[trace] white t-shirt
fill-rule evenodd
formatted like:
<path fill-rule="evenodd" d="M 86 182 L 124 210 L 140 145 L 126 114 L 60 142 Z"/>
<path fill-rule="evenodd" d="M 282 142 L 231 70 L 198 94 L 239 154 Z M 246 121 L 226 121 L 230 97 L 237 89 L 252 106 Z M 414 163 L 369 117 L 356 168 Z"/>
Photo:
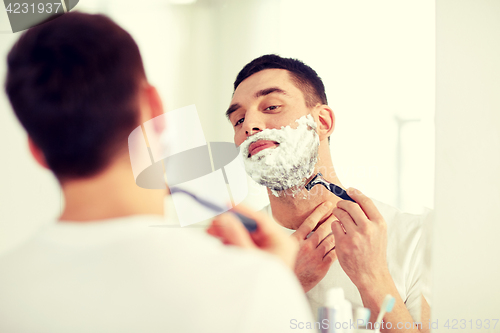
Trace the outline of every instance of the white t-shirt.
<path fill-rule="evenodd" d="M 422 286 L 423 256 L 422 227 L 425 216 L 403 213 L 395 208 L 377 201 L 372 200 L 386 221 L 388 234 L 387 257 L 388 268 L 398 291 L 414 321 L 420 321 Z M 340 287 L 344 289 L 346 299 L 350 301 L 354 308 L 363 306 L 362 300 L 359 291 L 341 267 L 337 259 L 332 265 L 325 277 L 313 288 L 306 294 L 314 315 L 317 316 L 318 308 L 324 305 L 326 292 L 331 288 Z M 262 209 L 272 216 L 270 205 Z M 295 231 L 283 227 L 290 235 Z"/>
<path fill-rule="evenodd" d="M 276 258 L 263 253 L 224 246 L 217 240 L 194 228 L 182 228 L 166 224 L 163 217 L 148 215 L 136 216 L 83 223 L 71 222 L 49 224 L 29 241 L 0 257 L 0 332 L 121 332 L 170 332 L 174 333 L 185 332 L 297 332 L 291 328 L 297 322 L 311 322 L 313 318 L 299 283 L 290 270 Z"/>

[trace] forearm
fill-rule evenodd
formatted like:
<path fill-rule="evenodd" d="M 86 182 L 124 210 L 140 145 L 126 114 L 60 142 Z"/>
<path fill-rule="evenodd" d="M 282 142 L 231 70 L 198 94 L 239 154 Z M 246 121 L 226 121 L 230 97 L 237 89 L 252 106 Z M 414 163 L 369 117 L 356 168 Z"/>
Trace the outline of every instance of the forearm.
<path fill-rule="evenodd" d="M 357 288 L 360 292 L 363 303 L 366 308 L 370 309 L 371 313 L 370 322 L 374 325 L 385 297 L 388 293 L 397 299 L 391 312 L 385 314 L 381 332 L 401 332 L 410 333 L 419 332 L 423 325 L 414 325 L 414 321 L 407 309 L 389 273 L 385 274 L 387 275 L 380 277 L 379 281 L 375 281 L 369 286 Z"/>

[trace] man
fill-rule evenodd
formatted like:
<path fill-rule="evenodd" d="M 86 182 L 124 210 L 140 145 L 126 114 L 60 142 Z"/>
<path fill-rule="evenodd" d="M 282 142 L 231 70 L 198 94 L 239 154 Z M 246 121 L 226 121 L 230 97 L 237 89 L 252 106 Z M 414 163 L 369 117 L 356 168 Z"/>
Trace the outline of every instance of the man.
<path fill-rule="evenodd" d="M 374 321 L 386 294 L 394 295 L 397 301 L 394 310 L 384 318 L 395 330 L 398 322 L 427 321 L 428 306 L 420 291 L 421 269 L 419 245 L 421 230 L 421 220 L 417 217 L 399 213 L 396 209 L 371 200 L 356 190 L 350 189 L 346 192 L 356 203 L 338 197 L 321 185 L 317 185 L 308 191 L 305 186 L 319 171 L 327 181 L 343 188 L 335 172 L 330 153 L 329 138 L 335 127 L 334 113 L 328 105 L 323 83 L 314 70 L 298 60 L 280 57 L 276 55 L 266 55 L 253 60 L 242 69 L 236 78 L 231 104 L 226 113 L 234 129 L 234 142 L 240 147 L 247 172 L 255 181 L 268 187 L 270 207 L 265 208 L 281 226 L 294 231 L 293 236 L 301 245 L 295 268 L 295 272 L 308 296 L 313 312 L 324 303 L 325 292 L 332 287 L 339 286 L 343 288 L 347 298 L 357 306 L 363 305 L 371 310 Z"/>
<path fill-rule="evenodd" d="M 0 332 L 289 332 L 293 323 L 312 321 L 304 294 L 292 271 L 282 263 L 293 265 L 298 247 L 263 216 L 243 209 L 239 211 L 257 220 L 258 229 L 251 237 L 231 214 L 220 215 L 208 231 L 230 243 L 262 251 L 248 251 L 225 247 L 213 238 L 185 229 L 148 227 L 163 223 L 165 190 L 143 190 L 135 185 L 127 147 L 127 137 L 134 128 L 164 112 L 157 91 L 147 81 L 138 47 L 129 34 L 105 16 L 69 13 L 26 31 L 9 52 L 6 91 L 16 115 L 27 132 L 30 151 L 38 163 L 51 170 L 60 183 L 66 201 L 58 222 L 48 226 L 28 242 L 0 258 Z"/>

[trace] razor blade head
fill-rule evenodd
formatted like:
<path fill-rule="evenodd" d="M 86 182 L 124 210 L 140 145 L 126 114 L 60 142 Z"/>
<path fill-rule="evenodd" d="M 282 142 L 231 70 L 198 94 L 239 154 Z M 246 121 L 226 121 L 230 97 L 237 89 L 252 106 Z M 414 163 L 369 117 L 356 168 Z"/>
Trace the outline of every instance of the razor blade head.
<path fill-rule="evenodd" d="M 305 188 L 309 191 L 316 185 L 320 184 L 324 186 L 328 189 L 329 189 L 328 185 L 329 185 L 322 177 L 322 175 L 319 171 L 305 186 Z"/>

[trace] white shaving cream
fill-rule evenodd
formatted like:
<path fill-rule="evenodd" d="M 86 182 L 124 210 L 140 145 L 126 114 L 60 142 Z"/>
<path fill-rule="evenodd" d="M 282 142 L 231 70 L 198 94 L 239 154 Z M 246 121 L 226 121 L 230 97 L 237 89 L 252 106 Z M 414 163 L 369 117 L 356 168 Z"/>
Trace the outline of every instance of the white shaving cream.
<path fill-rule="evenodd" d="M 292 195 L 300 191 L 305 184 L 306 180 L 311 176 L 318 159 L 319 138 L 316 132 L 316 123 L 311 115 L 307 115 L 296 120 L 298 127 L 294 129 L 289 126 L 284 126 L 279 129 L 266 129 L 256 134 L 249 137 L 241 144 L 240 149 L 247 173 L 256 182 L 269 188 L 275 196 L 279 196 L 281 191 L 292 189 Z M 267 140 L 279 143 L 278 147 L 263 149 L 249 158 L 249 146 L 253 143 L 260 140 Z"/>

